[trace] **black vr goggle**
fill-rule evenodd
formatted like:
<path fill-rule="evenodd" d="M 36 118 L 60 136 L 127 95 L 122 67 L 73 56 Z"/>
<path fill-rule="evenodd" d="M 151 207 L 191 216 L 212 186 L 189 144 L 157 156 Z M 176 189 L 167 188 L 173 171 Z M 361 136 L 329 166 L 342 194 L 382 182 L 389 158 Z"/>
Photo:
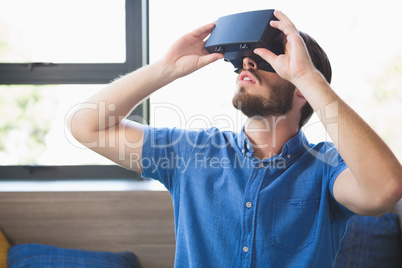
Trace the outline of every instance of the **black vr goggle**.
<path fill-rule="evenodd" d="M 210 53 L 219 53 L 224 54 L 225 61 L 232 63 L 235 68 L 235 72 L 239 72 L 243 67 L 243 60 L 246 56 L 252 59 L 257 63 L 259 69 L 270 72 L 275 72 L 272 66 L 252 51 L 256 48 L 266 48 L 278 55 L 284 53 L 284 48 L 282 40 L 280 36 L 281 31 L 270 26 L 270 20 L 278 20 L 274 15 L 274 9 L 262 10 L 240 13 L 226 16 L 219 18 L 212 32 L 205 45 L 206 50 Z"/>

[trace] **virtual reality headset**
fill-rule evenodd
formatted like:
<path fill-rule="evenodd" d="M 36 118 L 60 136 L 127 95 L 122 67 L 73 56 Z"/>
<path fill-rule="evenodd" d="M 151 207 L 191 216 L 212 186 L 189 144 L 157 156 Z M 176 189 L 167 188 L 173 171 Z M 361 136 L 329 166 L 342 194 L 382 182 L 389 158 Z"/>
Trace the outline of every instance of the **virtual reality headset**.
<path fill-rule="evenodd" d="M 239 72 L 243 67 L 243 60 L 246 56 L 252 59 L 257 63 L 259 69 L 270 72 L 275 72 L 272 66 L 252 51 L 256 48 L 266 48 L 278 55 L 284 53 L 284 48 L 282 40 L 280 36 L 281 31 L 270 26 L 270 20 L 278 20 L 274 15 L 274 9 L 262 10 L 240 13 L 226 16 L 219 18 L 212 32 L 205 45 L 206 50 L 210 53 L 219 53 L 224 54 L 225 61 L 232 63 L 235 68 L 235 72 Z"/>

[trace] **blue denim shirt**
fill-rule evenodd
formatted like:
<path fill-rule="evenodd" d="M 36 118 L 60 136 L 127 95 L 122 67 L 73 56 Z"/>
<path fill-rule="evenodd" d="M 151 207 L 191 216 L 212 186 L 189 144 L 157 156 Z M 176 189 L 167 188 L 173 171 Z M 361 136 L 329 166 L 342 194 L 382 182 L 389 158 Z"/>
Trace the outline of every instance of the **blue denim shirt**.
<path fill-rule="evenodd" d="M 142 155 L 143 176 L 153 178 L 162 182 L 171 194 L 174 207 L 176 246 L 175 267 L 321 267 L 332 267 L 348 220 L 353 214 L 334 199 L 332 190 L 335 179 L 347 167 L 339 155 L 332 143 L 325 142 L 314 145 L 309 143 L 301 131 L 284 145 L 281 154 L 262 160 L 254 158 L 252 145 L 243 131 L 236 133 L 228 131 L 222 132 L 215 128 L 198 131 L 145 127 L 144 143 Z"/>

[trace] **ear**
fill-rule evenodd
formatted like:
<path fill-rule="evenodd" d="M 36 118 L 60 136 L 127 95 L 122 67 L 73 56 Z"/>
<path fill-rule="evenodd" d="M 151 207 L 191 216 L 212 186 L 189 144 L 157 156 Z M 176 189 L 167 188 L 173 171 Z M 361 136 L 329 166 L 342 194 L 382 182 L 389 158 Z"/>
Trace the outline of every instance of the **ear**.
<path fill-rule="evenodd" d="M 296 96 L 299 98 L 305 99 L 305 98 L 302 93 L 301 93 L 299 89 L 296 88 L 295 91 Z"/>
<path fill-rule="evenodd" d="M 296 88 L 294 94 L 294 105 L 301 108 L 302 107 L 304 106 L 307 101 L 304 96 L 300 91 L 300 90 Z"/>

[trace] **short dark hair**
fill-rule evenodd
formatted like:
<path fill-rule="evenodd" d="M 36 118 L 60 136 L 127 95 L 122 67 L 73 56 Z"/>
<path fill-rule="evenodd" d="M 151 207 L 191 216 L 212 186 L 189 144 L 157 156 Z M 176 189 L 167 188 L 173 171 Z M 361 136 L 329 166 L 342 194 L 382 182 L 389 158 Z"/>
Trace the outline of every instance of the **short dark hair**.
<path fill-rule="evenodd" d="M 329 84 L 331 82 L 332 76 L 332 69 L 327 55 L 325 52 L 313 38 L 307 34 L 303 32 L 299 31 L 299 33 L 303 40 L 309 53 L 312 62 L 317 70 L 320 71 Z M 299 129 L 305 125 L 311 117 L 313 113 L 313 109 L 308 102 L 301 108 L 301 119 L 299 123 Z"/>

